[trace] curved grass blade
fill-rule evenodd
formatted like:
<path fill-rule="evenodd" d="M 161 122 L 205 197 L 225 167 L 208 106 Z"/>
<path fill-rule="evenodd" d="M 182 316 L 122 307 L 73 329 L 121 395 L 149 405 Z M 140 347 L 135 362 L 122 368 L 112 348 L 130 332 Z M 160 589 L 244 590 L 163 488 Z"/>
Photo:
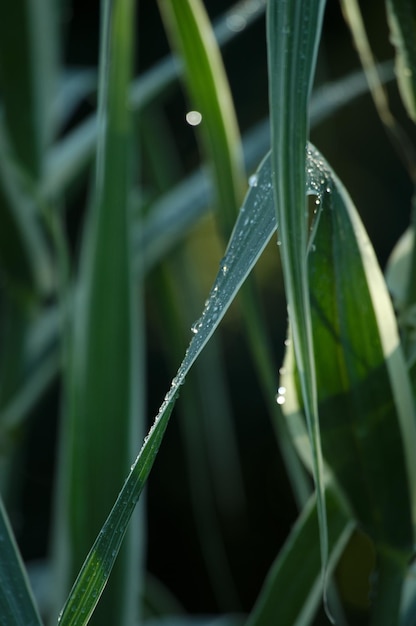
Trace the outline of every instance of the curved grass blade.
<path fill-rule="evenodd" d="M 325 0 L 295 0 L 288 2 L 273 0 L 268 3 L 267 16 L 267 36 L 271 133 L 271 153 L 276 211 L 281 247 L 281 258 L 290 325 L 293 335 L 294 346 L 313 457 L 313 475 L 317 492 L 317 505 L 319 521 L 323 576 L 327 567 L 328 545 L 322 458 L 316 391 L 316 381 L 308 285 L 307 254 L 308 221 L 306 199 L 306 158 L 305 153 L 308 131 L 308 107 L 325 4 Z"/>
<path fill-rule="evenodd" d="M 311 149 L 309 163 L 315 170 L 314 190 L 322 204 L 315 227 L 309 254 L 309 279 L 322 446 L 325 462 L 344 492 L 355 518 L 374 541 L 377 553 L 379 578 L 374 601 L 374 624 L 397 624 L 402 584 L 408 562 L 413 552 L 416 512 L 416 462 L 414 451 L 416 444 L 416 420 L 411 388 L 399 340 L 393 308 L 373 250 L 356 211 L 343 186 L 318 152 Z M 303 403 L 289 355 L 281 383 L 286 389 L 286 401 L 283 406 L 300 453 L 313 471 L 312 453 L 303 420 L 298 413 Z"/>
<path fill-rule="evenodd" d="M 386 0 L 386 7 L 392 42 L 395 46 L 396 50 L 396 71 L 398 83 L 403 102 L 410 117 L 416 122 L 416 6 L 413 0 Z"/>
<path fill-rule="evenodd" d="M 341 0 L 342 8 L 353 38 L 369 87 L 374 104 L 388 136 L 407 169 L 412 180 L 416 183 L 416 153 L 407 133 L 400 125 L 392 113 L 389 104 L 387 91 L 383 85 L 379 71 L 379 67 L 376 63 L 367 35 L 358 0 Z M 405 0 L 408 12 L 411 5 Z"/>
<path fill-rule="evenodd" d="M 63 601 L 115 500 L 130 466 L 141 436 L 142 405 L 144 401 L 141 341 L 141 313 L 138 309 L 140 281 L 133 281 L 132 262 L 130 194 L 132 169 L 131 154 L 131 114 L 128 104 L 128 90 L 132 74 L 135 15 L 135 2 L 131 0 L 107 0 L 103 4 L 99 94 L 99 121 L 100 127 L 94 201 L 84 235 L 79 276 L 69 337 L 65 376 L 66 408 L 62 431 L 64 444 L 58 500 L 58 507 L 57 570 L 67 574 L 56 600 Z M 138 589 L 140 585 L 140 524 L 129 535 L 118 560 L 115 574 L 100 606 L 97 624 L 132 624 L 136 621 Z"/>
<path fill-rule="evenodd" d="M 416 252 L 414 238 L 414 223 L 405 231 L 396 244 L 388 260 L 385 273 L 386 282 L 393 299 L 395 308 L 397 312 L 397 319 L 401 334 L 401 340 L 413 386 L 415 386 L 416 362 L 416 346 L 414 329 L 416 324 L 415 313 L 416 288 L 415 284 Z"/>
<path fill-rule="evenodd" d="M 316 496 L 312 496 L 306 505 L 271 568 L 246 626 L 269 626 L 273 624 L 289 624 L 295 626 L 303 624 L 311 624 L 320 603 L 322 595 L 321 586 L 321 555 L 317 539 L 319 532 Z M 350 516 L 335 489 L 328 487 L 326 493 L 326 505 L 328 529 L 329 561 L 328 573 L 331 573 L 348 541 L 354 526 Z"/>
<path fill-rule="evenodd" d="M 2 626 L 42 626 L 42 622 L 37 610 L 26 574 L 24 565 L 14 538 L 1 497 L 0 498 L 0 609 L 1 622 Z"/>

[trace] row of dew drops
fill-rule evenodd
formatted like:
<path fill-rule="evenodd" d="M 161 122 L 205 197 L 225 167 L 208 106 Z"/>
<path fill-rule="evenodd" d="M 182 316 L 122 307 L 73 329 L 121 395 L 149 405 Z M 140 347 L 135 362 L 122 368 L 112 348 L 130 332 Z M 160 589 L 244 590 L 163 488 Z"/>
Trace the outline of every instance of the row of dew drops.
<path fill-rule="evenodd" d="M 246 227 L 256 222 L 255 216 L 256 210 L 264 200 L 265 194 L 272 194 L 271 174 L 263 169 L 262 173 L 258 172 L 249 177 L 248 182 L 250 188 L 260 188 L 259 193 L 250 207 L 251 215 L 248 214 L 246 203 L 241 208 L 236 230 L 225 255 L 220 263 L 219 271 L 213 287 L 206 301 L 201 317 L 192 324 L 191 329 L 193 337 L 180 367 L 175 377 L 160 409 L 158 417 L 161 417 L 178 392 L 179 387 L 183 384 L 187 373 L 195 360 L 219 318 L 224 312 L 229 293 L 225 280 L 234 261 L 237 247 L 245 244 L 251 229 Z M 307 161 L 306 165 L 307 185 L 307 193 L 316 196 L 316 213 L 321 203 L 323 195 L 331 193 L 333 186 L 332 176 L 328 167 L 320 154 L 312 145 L 308 144 L 306 152 Z M 277 404 L 284 404 L 286 388 L 280 385 L 276 398 Z M 314 250 L 313 244 L 308 250 Z M 199 332 L 204 328 L 205 333 Z"/>

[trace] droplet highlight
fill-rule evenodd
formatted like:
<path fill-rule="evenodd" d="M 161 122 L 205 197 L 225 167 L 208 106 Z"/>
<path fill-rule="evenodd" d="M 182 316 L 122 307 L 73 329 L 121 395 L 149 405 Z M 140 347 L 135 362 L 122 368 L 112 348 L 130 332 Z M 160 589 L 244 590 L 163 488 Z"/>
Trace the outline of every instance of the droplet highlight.
<path fill-rule="evenodd" d="M 193 111 L 189 111 L 186 115 L 186 120 L 188 124 L 192 126 L 196 126 L 200 124 L 202 120 L 202 115 L 199 111 L 191 110 Z"/>

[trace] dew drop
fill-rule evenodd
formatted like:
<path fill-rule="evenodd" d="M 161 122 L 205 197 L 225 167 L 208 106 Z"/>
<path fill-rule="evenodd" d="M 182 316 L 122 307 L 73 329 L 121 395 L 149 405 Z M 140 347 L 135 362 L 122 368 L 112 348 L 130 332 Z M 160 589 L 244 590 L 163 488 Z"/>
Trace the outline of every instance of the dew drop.
<path fill-rule="evenodd" d="M 196 126 L 200 124 L 202 120 L 202 114 L 198 111 L 189 111 L 186 115 L 186 120 L 188 124 L 192 126 Z"/>
<path fill-rule="evenodd" d="M 276 397 L 276 400 L 277 404 L 282 405 L 285 403 L 285 396 L 283 395 L 278 394 Z"/>
<path fill-rule="evenodd" d="M 250 187 L 257 187 L 258 183 L 258 178 L 257 174 L 254 174 L 250 176 L 248 182 Z"/>

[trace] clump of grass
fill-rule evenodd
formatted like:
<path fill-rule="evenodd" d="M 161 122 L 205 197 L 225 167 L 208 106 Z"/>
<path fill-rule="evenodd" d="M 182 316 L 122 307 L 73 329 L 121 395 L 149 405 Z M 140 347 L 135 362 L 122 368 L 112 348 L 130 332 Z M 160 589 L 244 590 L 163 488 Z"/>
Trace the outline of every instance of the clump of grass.
<path fill-rule="evenodd" d="M 389 260 L 386 283 L 364 225 L 346 189 L 322 153 L 308 141 L 311 127 L 366 90 L 361 72 L 312 93 L 325 6 L 322 0 L 284 2 L 247 0 L 236 4 L 212 25 L 202 1 L 159 0 L 159 10 L 173 53 L 135 79 L 134 52 L 141 34 L 133 0 L 102 1 L 98 71 L 68 72 L 60 65 L 56 7 L 48 0 L 35 9 L 21 0 L 0 11 L 0 87 L 2 110 L 0 133 L 0 243 L 1 285 L 0 428 L 3 455 L 0 512 L 0 622 L 6 626 L 53 623 L 69 626 L 88 624 L 209 624 L 211 618 L 187 614 L 181 605 L 147 573 L 143 493 L 177 402 L 185 460 L 177 450 L 164 467 L 172 491 L 189 494 L 193 523 L 184 512 L 181 525 L 197 525 L 198 549 L 222 624 L 269 624 L 360 623 L 412 626 L 416 593 L 412 571 L 416 509 L 414 333 L 414 219 Z M 278 552 L 256 600 L 246 601 L 238 568 L 230 550 L 230 535 L 237 535 L 258 506 L 246 478 L 252 462 L 239 443 L 244 427 L 257 439 L 257 416 L 247 426 L 244 414 L 233 415 L 231 388 L 226 379 L 228 362 L 217 329 L 238 294 L 251 368 L 263 402 L 283 465 L 284 480 L 298 509 L 298 519 Z M 8 516 L 18 493 L 17 434 L 27 429 L 40 399 L 58 375 L 62 383 L 58 451 L 49 556 L 43 570 L 51 582 L 43 603 L 30 584 Z M 248 25 L 265 14 L 270 118 L 241 135 L 220 47 L 233 38 L 239 42 Z M 357 2 L 341 2 L 379 115 L 414 185 L 416 166 L 411 141 L 391 112 L 384 83 L 392 78 L 391 66 L 376 65 Z M 386 0 L 388 23 L 395 45 L 397 82 L 408 118 L 416 120 L 415 10 L 411 2 Z M 283 364 L 275 357 L 271 330 L 262 311 L 259 284 L 250 274 L 266 249 L 283 280 L 288 313 L 288 330 Z M 179 165 L 181 157 L 165 115 L 164 100 L 179 77 L 190 109 L 201 113 L 196 131 L 202 168 L 192 171 Z M 169 368 L 177 371 L 153 421 L 147 418 L 146 303 L 163 324 L 163 349 Z M 210 289 L 198 267 L 190 227 L 211 228 L 205 219 L 212 208 L 218 228 L 214 243 L 223 255 Z M 75 247 L 65 211 L 84 180 L 91 180 Z M 68 127 L 74 109 L 97 89 L 97 111 Z M 343 574 L 359 542 L 367 551 L 348 578 Z M 168 519 L 155 543 L 163 546 Z M 365 580 L 359 594 L 352 582 L 355 577 Z M 350 88 L 339 100 L 339 87 Z M 269 564 L 277 549 L 269 548 Z"/>

